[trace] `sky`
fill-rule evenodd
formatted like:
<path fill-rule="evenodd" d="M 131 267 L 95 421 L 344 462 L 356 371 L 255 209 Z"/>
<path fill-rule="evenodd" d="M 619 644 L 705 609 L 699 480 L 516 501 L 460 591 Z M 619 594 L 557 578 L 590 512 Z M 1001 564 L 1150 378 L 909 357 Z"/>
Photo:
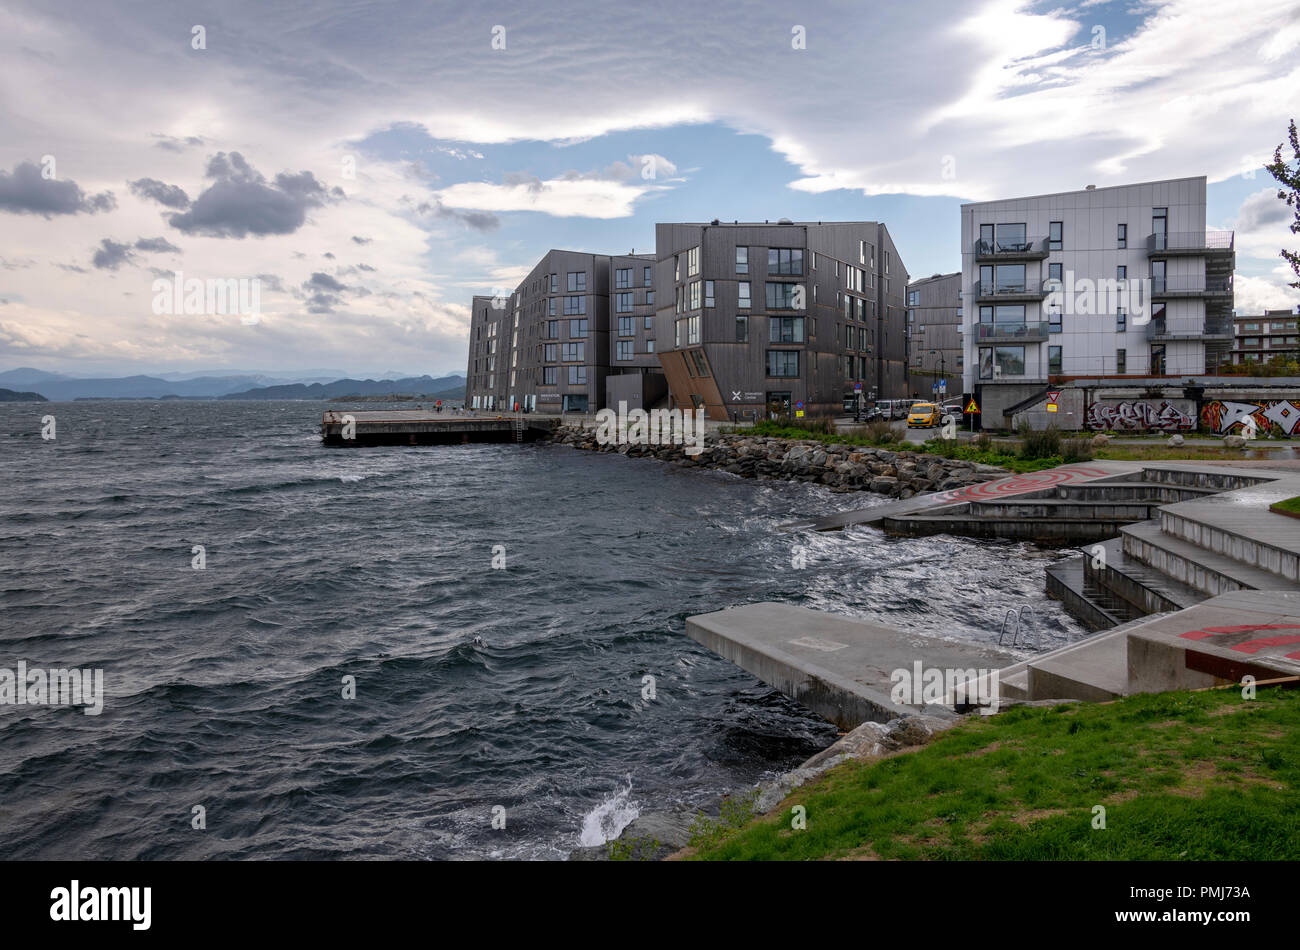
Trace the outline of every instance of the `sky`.
<path fill-rule="evenodd" d="M 550 247 L 613 253 L 652 251 L 656 220 L 883 220 L 913 278 L 960 269 L 960 203 L 1193 175 L 1208 176 L 1208 227 L 1236 230 L 1238 313 L 1300 305 L 1279 249 L 1300 247 L 1272 178 L 1262 169 L 1300 111 L 1300 4 L 1293 0 L 1139 0 L 1031 3 L 1014 0 L 774 3 L 454 3 L 317 0 L 6 1 L 0 8 L 0 370 L 26 366 L 84 376 L 237 369 L 276 373 L 330 365 L 354 375 L 464 373 L 470 296 L 511 290 Z M 170 312 L 159 303 L 155 280 L 258 280 L 259 314 Z"/>

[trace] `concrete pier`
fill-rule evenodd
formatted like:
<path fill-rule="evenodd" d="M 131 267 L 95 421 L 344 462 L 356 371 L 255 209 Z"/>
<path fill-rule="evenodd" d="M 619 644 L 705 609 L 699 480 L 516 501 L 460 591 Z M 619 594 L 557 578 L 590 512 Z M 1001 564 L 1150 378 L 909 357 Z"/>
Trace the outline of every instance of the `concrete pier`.
<path fill-rule="evenodd" d="M 686 633 L 694 640 L 847 731 L 867 721 L 883 722 L 924 709 L 929 715 L 954 716 L 952 708 L 918 703 L 895 703 L 891 697 L 893 670 L 904 669 L 912 672 L 919 661 L 925 670 L 998 670 L 1014 662 L 1015 656 L 998 648 L 940 640 L 881 625 L 779 603 L 762 602 L 691 617 L 686 620 Z"/>
<path fill-rule="evenodd" d="M 486 442 L 529 442 L 546 438 L 558 423 L 555 418 L 516 414 L 481 414 L 449 411 L 411 410 L 349 411 L 332 409 L 322 414 L 321 439 L 325 445 L 344 446 L 459 444 Z"/>

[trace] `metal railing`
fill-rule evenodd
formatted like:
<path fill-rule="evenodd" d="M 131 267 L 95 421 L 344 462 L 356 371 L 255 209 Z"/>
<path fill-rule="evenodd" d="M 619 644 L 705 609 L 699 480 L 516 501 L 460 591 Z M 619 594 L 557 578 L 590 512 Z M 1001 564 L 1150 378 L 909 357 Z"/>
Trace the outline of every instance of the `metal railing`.
<path fill-rule="evenodd" d="M 1037 297 L 1046 296 L 1059 282 L 1049 280 L 1043 281 L 1013 281 L 979 281 L 977 289 L 978 298 L 1007 298 L 1017 296 Z"/>
<path fill-rule="evenodd" d="M 1027 323 L 982 323 L 976 324 L 976 340 L 981 341 L 996 340 L 1000 339 L 1025 341 L 1029 342 L 1046 340 L 1050 333 L 1050 322 L 1029 322 Z"/>
<path fill-rule="evenodd" d="M 1232 278 L 1210 278 L 1194 276 L 1150 277 L 1152 296 L 1172 294 L 1199 295 L 1211 295 L 1230 294 L 1234 291 Z"/>
<path fill-rule="evenodd" d="M 986 241 L 982 239 L 976 239 L 973 243 L 973 252 L 980 257 L 1046 255 L 1048 250 L 1048 239 L 1044 237 L 1035 237 L 1024 241 L 1016 242 L 1002 240 Z"/>
<path fill-rule="evenodd" d="M 1147 237 L 1148 250 L 1154 253 L 1165 252 L 1185 252 L 1194 253 L 1203 251 L 1216 252 L 1233 250 L 1235 237 L 1233 231 L 1221 231 L 1152 233 Z"/>

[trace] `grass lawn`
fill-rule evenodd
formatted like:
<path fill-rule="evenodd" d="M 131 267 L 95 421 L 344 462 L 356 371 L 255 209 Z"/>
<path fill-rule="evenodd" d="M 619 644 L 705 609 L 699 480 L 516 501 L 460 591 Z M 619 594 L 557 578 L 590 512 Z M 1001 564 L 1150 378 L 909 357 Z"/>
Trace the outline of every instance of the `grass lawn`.
<path fill-rule="evenodd" d="M 1300 496 L 1298 496 L 1275 503 L 1269 507 L 1279 510 L 1300 515 Z"/>
<path fill-rule="evenodd" d="M 1243 700 L 1240 689 L 1139 695 L 1111 703 L 1014 708 L 993 717 L 974 716 L 921 750 L 872 761 L 846 763 L 792 794 L 773 816 L 739 821 L 696 836 L 699 846 L 682 857 L 715 860 L 904 859 L 959 860 L 1300 860 L 1300 691 L 1265 687 L 1254 700 Z M 806 829 L 791 830 L 793 805 L 806 807 Z M 1105 828 L 1094 828 L 1094 807 L 1105 807 Z"/>
<path fill-rule="evenodd" d="M 1228 449 L 1220 447 L 1204 447 L 1196 448 L 1188 446 L 1177 448 L 1160 445 L 1148 445 L 1116 446 L 1113 442 L 1111 446 L 1094 450 L 1094 456 L 1099 459 L 1134 461 L 1178 461 L 1239 459 L 1244 458 L 1244 451 L 1240 449 Z"/>

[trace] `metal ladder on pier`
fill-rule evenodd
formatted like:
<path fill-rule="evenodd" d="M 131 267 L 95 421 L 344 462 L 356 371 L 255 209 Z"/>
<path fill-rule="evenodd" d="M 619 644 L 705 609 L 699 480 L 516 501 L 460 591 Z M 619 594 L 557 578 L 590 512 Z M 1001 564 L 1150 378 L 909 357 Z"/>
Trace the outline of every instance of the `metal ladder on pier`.
<path fill-rule="evenodd" d="M 513 439 L 515 443 L 522 443 L 524 438 L 525 422 L 521 416 L 516 416 L 512 421 Z"/>
<path fill-rule="evenodd" d="M 1018 609 L 1008 608 L 1003 620 L 998 640 L 999 645 L 1003 645 L 1003 639 L 1007 631 L 1008 620 L 1014 618 L 1014 625 L 1012 629 L 1012 637 L 1011 646 L 1016 646 L 1018 638 L 1023 629 L 1023 616 L 1026 611 L 1033 615 L 1033 607 L 1028 604 L 1023 604 Z"/>

